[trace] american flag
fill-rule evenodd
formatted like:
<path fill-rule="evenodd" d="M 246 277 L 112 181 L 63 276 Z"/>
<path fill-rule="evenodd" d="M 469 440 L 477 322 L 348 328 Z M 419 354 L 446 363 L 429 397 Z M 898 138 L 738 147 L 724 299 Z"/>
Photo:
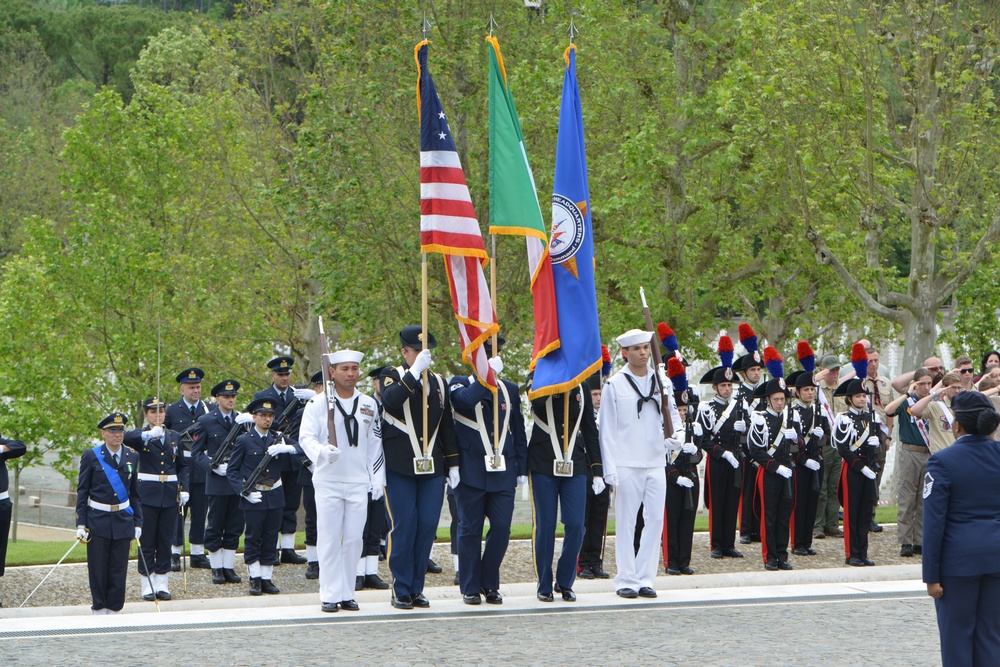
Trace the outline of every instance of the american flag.
<path fill-rule="evenodd" d="M 454 311 L 458 322 L 463 349 L 462 358 L 472 365 L 480 382 L 495 391 L 496 381 L 482 344 L 499 329 L 483 267 L 488 260 L 481 232 L 449 125 L 427 65 L 428 42 L 424 40 L 415 46 L 418 75 L 417 102 L 421 125 L 420 151 L 421 215 L 421 251 L 443 253 Z"/>

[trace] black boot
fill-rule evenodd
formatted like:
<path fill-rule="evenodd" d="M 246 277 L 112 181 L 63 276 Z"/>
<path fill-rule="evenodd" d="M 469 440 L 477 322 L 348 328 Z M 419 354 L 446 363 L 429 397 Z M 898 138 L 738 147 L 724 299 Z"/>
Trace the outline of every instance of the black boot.
<path fill-rule="evenodd" d="M 171 554 L 171 560 L 170 571 L 177 572 L 181 571 L 180 554 Z"/>
<path fill-rule="evenodd" d="M 305 574 L 305 578 L 313 580 L 319 578 L 319 565 L 318 561 L 308 561 L 307 566 Z"/>
<path fill-rule="evenodd" d="M 292 548 L 282 549 L 281 548 L 280 563 L 297 564 L 303 564 L 307 563 L 307 559 L 299 554 Z"/>
<path fill-rule="evenodd" d="M 226 583 L 242 583 L 242 578 L 231 568 L 224 568 L 223 573 Z"/>
<path fill-rule="evenodd" d="M 211 569 L 211 565 L 208 557 L 203 554 L 192 554 L 189 563 L 191 568 L 196 569 Z"/>
<path fill-rule="evenodd" d="M 390 587 L 388 583 L 381 579 L 378 574 L 372 574 L 363 576 L 363 588 L 367 589 L 382 590 L 386 590 Z"/>
<path fill-rule="evenodd" d="M 212 568 L 212 575 L 211 579 L 213 584 L 221 585 L 226 583 L 226 579 L 223 568 Z"/>
<path fill-rule="evenodd" d="M 260 577 L 251 577 L 249 585 L 249 595 L 254 596 L 259 596 L 262 594 L 261 579 Z"/>
<path fill-rule="evenodd" d="M 269 595 L 280 594 L 280 589 L 269 579 L 260 579 L 260 587 L 262 592 Z"/>

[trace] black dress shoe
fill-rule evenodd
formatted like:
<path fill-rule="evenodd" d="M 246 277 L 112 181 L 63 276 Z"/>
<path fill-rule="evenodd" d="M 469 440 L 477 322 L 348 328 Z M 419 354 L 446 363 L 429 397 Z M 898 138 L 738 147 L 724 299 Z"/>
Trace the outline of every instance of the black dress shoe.
<path fill-rule="evenodd" d="M 192 556 L 191 554 L 189 563 L 191 568 L 196 569 L 211 569 L 211 565 L 208 557 L 203 554 L 197 554 Z"/>
<path fill-rule="evenodd" d="M 691 575 L 695 574 L 695 570 L 688 566 L 687 566 L 680 568 L 680 570 L 681 574 L 686 575 Z"/>
<path fill-rule="evenodd" d="M 638 592 L 638 597 L 649 598 L 657 598 L 657 592 L 653 588 L 649 587 L 641 587 Z"/>
<path fill-rule="evenodd" d="M 426 608 L 430 607 L 430 603 L 428 599 L 421 592 L 411 597 L 414 607 L 421 608 Z"/>
<path fill-rule="evenodd" d="M 922 555 L 922 545 L 918 544 L 914 544 L 912 548 L 914 555 Z"/>
<path fill-rule="evenodd" d="M 357 602 L 353 600 L 343 601 L 339 603 L 340 608 L 346 611 L 358 611 L 360 608 Z"/>
<path fill-rule="evenodd" d="M 261 579 L 260 586 L 263 593 L 271 595 L 280 594 L 280 590 L 271 580 L 267 580 Z"/>
<path fill-rule="evenodd" d="M 596 579 L 610 579 L 610 574 L 602 569 L 600 565 L 593 567 L 593 571 Z"/>
<path fill-rule="evenodd" d="M 811 556 L 816 555 L 817 555 L 818 552 L 811 548 L 806 548 L 807 555 Z"/>
<path fill-rule="evenodd" d="M 884 531 L 883 527 L 879 524 L 873 519 L 872 519 L 869 526 L 869 532 L 879 533 Z"/>
<path fill-rule="evenodd" d="M 359 591 L 363 590 L 364 586 L 364 581 L 365 577 L 360 575 L 355 577 L 355 591 Z"/>
<path fill-rule="evenodd" d="M 554 600 L 553 594 L 551 592 L 547 593 L 538 592 L 536 596 L 539 601 L 546 602 L 553 602 Z"/>
<path fill-rule="evenodd" d="M 161 601 L 169 601 L 172 599 L 172 595 L 167 591 L 157 591 L 156 598 Z"/>
<path fill-rule="evenodd" d="M 306 557 L 299 555 L 292 547 L 287 549 L 281 549 L 280 562 L 290 564 L 304 564 L 308 562 Z"/>
<path fill-rule="evenodd" d="M 792 554 L 799 556 L 805 556 L 809 555 L 807 549 L 802 547 L 797 547 L 792 550 Z"/>
<path fill-rule="evenodd" d="M 328 613 L 335 613 L 339 611 L 339 607 L 338 603 L 323 602 L 321 605 L 321 611 Z"/>
<path fill-rule="evenodd" d="M 778 568 L 781 570 L 793 570 L 794 566 L 786 561 L 782 561 L 778 560 Z"/>
<path fill-rule="evenodd" d="M 862 560 L 865 566 L 875 566 L 876 564 L 874 561 L 867 558 L 864 558 L 860 560 Z"/>
<path fill-rule="evenodd" d="M 148 601 L 154 601 L 156 598 L 155 594 L 151 593 L 149 593 L 142 596 L 143 600 Z"/>
<path fill-rule="evenodd" d="M 498 605 L 503 603 L 503 599 L 499 591 L 495 589 L 484 591 L 485 600 L 487 604 L 493 604 Z"/>
<path fill-rule="evenodd" d="M 460 585 L 460 581 L 459 574 L 457 571 L 453 580 L 453 585 L 457 585 L 456 586 Z"/>
<path fill-rule="evenodd" d="M 378 574 L 372 574 L 370 575 L 365 575 L 363 579 L 363 586 L 365 589 L 384 590 L 388 590 L 390 586 L 388 583 L 381 579 Z"/>
<path fill-rule="evenodd" d="M 668 567 L 667 569 L 666 567 L 666 574 L 670 575 L 674 575 L 678 576 L 681 575 L 681 571 L 679 569 L 673 568 Z"/>
<path fill-rule="evenodd" d="M 739 538 L 739 542 L 742 544 L 750 544 L 752 541 L 751 537 L 747 535 L 741 535 Z"/>
<path fill-rule="evenodd" d="M 175 572 L 181 571 L 180 554 L 171 554 L 170 564 L 170 571 Z"/>
<path fill-rule="evenodd" d="M 481 605 L 482 599 L 479 593 L 473 594 L 463 594 L 463 602 L 468 605 Z"/>
<path fill-rule="evenodd" d="M 221 585 L 226 583 L 225 575 L 222 568 L 213 568 L 211 580 L 213 584 Z"/>
<path fill-rule="evenodd" d="M 633 589 L 627 588 L 621 588 L 616 591 L 617 596 L 627 599 L 634 599 L 638 597 L 638 592 Z"/>
<path fill-rule="evenodd" d="M 305 578 L 310 580 L 314 580 L 319 578 L 319 565 L 318 561 L 308 561 L 305 574 Z"/>
<path fill-rule="evenodd" d="M 710 554 L 711 558 L 716 559 L 722 559 L 724 556 L 723 551 L 720 549 L 713 549 Z"/>
<path fill-rule="evenodd" d="M 242 578 L 231 568 L 223 568 L 223 573 L 226 583 L 242 583 Z"/>
<path fill-rule="evenodd" d="M 254 596 L 259 596 L 262 594 L 261 579 L 260 577 L 251 577 L 249 583 L 249 595 Z"/>
<path fill-rule="evenodd" d="M 591 566 L 587 565 L 588 566 L 582 566 L 577 576 L 578 578 L 588 580 L 594 579 L 596 578 L 593 570 Z"/>
<path fill-rule="evenodd" d="M 777 571 L 779 568 L 777 560 L 768 560 L 764 566 L 765 570 L 772 571 Z"/>
<path fill-rule="evenodd" d="M 861 567 L 865 566 L 864 561 L 858 558 L 851 557 L 853 558 L 847 558 L 846 563 L 847 565 L 857 567 Z"/>
<path fill-rule="evenodd" d="M 744 554 L 736 549 L 723 549 L 723 555 L 727 557 L 736 558 L 744 558 Z"/>
<path fill-rule="evenodd" d="M 900 555 L 902 557 L 912 557 L 914 554 L 913 546 L 909 544 L 901 544 Z"/>
<path fill-rule="evenodd" d="M 406 595 L 400 596 L 393 596 L 391 603 L 394 608 L 401 609 L 413 609 L 414 606 L 412 596 Z"/>
<path fill-rule="evenodd" d="M 428 559 L 427 573 L 431 573 L 436 574 L 443 572 L 443 568 L 439 565 L 432 559 Z"/>
<path fill-rule="evenodd" d="M 570 602 L 574 602 L 578 599 L 575 593 L 572 589 L 564 588 L 561 590 L 561 594 L 563 601 Z"/>

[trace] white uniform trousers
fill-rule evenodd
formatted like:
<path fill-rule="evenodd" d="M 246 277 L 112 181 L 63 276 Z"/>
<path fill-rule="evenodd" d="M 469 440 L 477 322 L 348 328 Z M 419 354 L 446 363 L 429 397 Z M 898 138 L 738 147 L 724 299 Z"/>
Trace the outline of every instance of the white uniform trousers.
<path fill-rule="evenodd" d="M 628 588 L 637 591 L 643 587 L 653 587 L 659 563 L 659 550 L 665 510 L 666 482 L 665 466 L 653 468 L 620 467 L 617 471 L 618 481 L 615 500 L 616 534 L 616 560 L 617 574 L 614 583 L 616 589 Z M 643 507 L 644 526 L 640 540 L 640 546 L 637 555 L 633 546 L 636 522 L 640 503 Z"/>
<path fill-rule="evenodd" d="M 367 519 L 368 497 L 368 483 L 340 482 L 321 480 L 314 477 L 314 483 L 317 511 L 317 549 L 320 566 L 320 602 L 336 603 L 353 600 L 355 596 L 355 572 L 363 547 L 363 531 Z"/>

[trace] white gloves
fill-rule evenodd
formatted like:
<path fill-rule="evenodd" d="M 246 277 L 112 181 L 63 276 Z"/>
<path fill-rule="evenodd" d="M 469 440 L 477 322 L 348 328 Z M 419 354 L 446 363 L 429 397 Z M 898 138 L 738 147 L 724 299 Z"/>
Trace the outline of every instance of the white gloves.
<path fill-rule="evenodd" d="M 240 424 L 245 424 L 254 422 L 253 417 L 250 413 L 238 413 L 235 418 L 235 423 Z"/>
<path fill-rule="evenodd" d="M 878 437 L 873 435 L 868 438 L 867 443 L 869 446 L 876 447 L 880 445 L 880 442 Z"/>
<path fill-rule="evenodd" d="M 87 540 L 89 534 L 87 528 L 84 526 L 77 526 L 76 539 L 83 541 Z"/>
<path fill-rule="evenodd" d="M 678 476 L 676 483 L 680 486 L 684 488 L 693 488 L 694 484 L 692 480 L 687 477 L 683 476 Z"/>
<path fill-rule="evenodd" d="M 301 401 L 307 401 L 317 395 L 312 389 L 306 388 L 295 388 L 294 391 L 295 398 Z"/>
<path fill-rule="evenodd" d="M 776 473 L 782 477 L 788 479 L 792 477 L 792 470 L 784 465 L 779 465 L 776 470 Z"/>
<path fill-rule="evenodd" d="M 372 501 L 377 501 L 381 499 L 384 494 L 384 490 L 382 486 L 373 484 L 369 486 L 369 492 Z"/>
<path fill-rule="evenodd" d="M 609 475 L 605 474 L 603 478 L 605 485 L 612 488 L 617 486 L 617 476 L 613 474 Z"/>
<path fill-rule="evenodd" d="M 414 376 L 419 376 L 430 367 L 432 360 L 430 350 L 422 350 L 417 355 L 410 369 Z"/>
<path fill-rule="evenodd" d="M 818 438 L 822 438 L 824 434 L 823 428 L 817 426 L 810 430 L 810 434 Z"/>
<path fill-rule="evenodd" d="M 517 479 L 517 486 L 520 486 L 527 483 L 528 482 L 528 478 L 527 474 L 522 476 L 518 476 Z"/>
<path fill-rule="evenodd" d="M 746 433 L 746 422 L 743 420 L 736 420 L 733 425 L 733 430 L 739 433 Z"/>
<path fill-rule="evenodd" d="M 785 440 L 796 440 L 798 436 L 797 432 L 792 428 L 788 428 L 783 430 L 783 435 Z"/>
<path fill-rule="evenodd" d="M 149 429 L 148 431 L 143 434 L 148 437 L 143 439 L 158 439 L 163 437 L 164 433 L 163 427 L 158 425 Z"/>
<path fill-rule="evenodd" d="M 605 490 L 606 486 L 604 479 L 601 477 L 594 477 L 592 484 L 592 488 L 595 495 L 599 495 Z"/>
<path fill-rule="evenodd" d="M 494 373 L 498 375 L 501 374 L 504 368 L 504 365 L 499 355 L 489 358 L 488 365 L 493 369 Z"/>
<path fill-rule="evenodd" d="M 665 448 L 666 452 L 672 452 L 676 450 L 680 449 L 683 444 L 683 440 L 675 438 L 665 438 L 663 443 Z"/>
<path fill-rule="evenodd" d="M 460 481 L 459 469 L 458 466 L 453 466 L 448 468 L 448 484 L 453 490 L 459 485 Z"/>
<path fill-rule="evenodd" d="M 134 538 L 137 542 L 140 538 L 142 533 L 142 531 L 141 527 L 135 527 L 134 532 Z"/>
<path fill-rule="evenodd" d="M 813 471 L 817 471 L 821 469 L 821 464 L 817 461 L 813 459 L 808 459 L 804 462 L 805 467 Z"/>
<path fill-rule="evenodd" d="M 212 473 L 225 477 L 227 474 L 228 467 L 228 463 L 223 463 L 216 468 L 212 469 Z"/>
<path fill-rule="evenodd" d="M 695 436 L 701 437 L 703 434 L 703 429 L 700 423 L 696 422 L 693 425 L 693 432 Z"/>
<path fill-rule="evenodd" d="M 681 451 L 686 454 L 694 454 L 698 452 L 698 447 L 692 443 L 684 443 L 681 447 Z"/>
<path fill-rule="evenodd" d="M 190 492 L 181 491 L 179 495 L 179 502 L 182 507 L 188 503 L 190 499 Z"/>
<path fill-rule="evenodd" d="M 326 458 L 327 464 L 334 464 L 339 459 L 340 453 L 340 449 L 331 445 L 327 445 L 324 451 Z"/>
<path fill-rule="evenodd" d="M 728 462 L 735 469 L 739 468 L 739 463 L 733 453 L 729 451 L 725 451 L 721 457 Z"/>
<path fill-rule="evenodd" d="M 245 495 L 244 496 L 245 499 L 252 504 L 256 504 L 262 502 L 262 493 L 258 491 L 252 491 Z"/>
<path fill-rule="evenodd" d="M 289 444 L 275 443 L 268 447 L 267 452 L 272 457 L 282 454 L 290 454 L 295 452 L 295 447 Z"/>
<path fill-rule="evenodd" d="M 861 473 L 866 477 L 871 480 L 875 480 L 877 476 L 875 472 L 871 470 L 868 466 L 864 466 L 861 470 Z"/>

